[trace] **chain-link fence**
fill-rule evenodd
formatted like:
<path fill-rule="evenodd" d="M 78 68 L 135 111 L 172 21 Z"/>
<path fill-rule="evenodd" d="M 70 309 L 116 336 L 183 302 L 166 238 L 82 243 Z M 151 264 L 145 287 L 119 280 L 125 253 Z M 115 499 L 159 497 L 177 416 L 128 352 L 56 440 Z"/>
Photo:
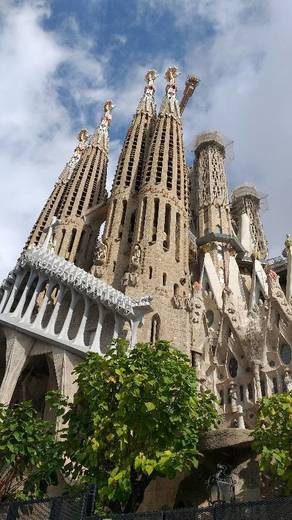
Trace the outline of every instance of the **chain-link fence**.
<path fill-rule="evenodd" d="M 274 499 L 250 502 L 242 502 L 224 503 L 204 508 L 186 508 L 171 510 L 165 510 L 157 512 L 121 514 L 111 514 L 101 515 L 93 514 L 94 504 L 94 490 L 90 489 L 89 492 L 76 496 L 69 496 L 59 497 L 43 500 L 34 500 L 23 502 L 12 502 L 0 504 L 0 520 L 120 520 L 292 520 L 292 497 Z"/>

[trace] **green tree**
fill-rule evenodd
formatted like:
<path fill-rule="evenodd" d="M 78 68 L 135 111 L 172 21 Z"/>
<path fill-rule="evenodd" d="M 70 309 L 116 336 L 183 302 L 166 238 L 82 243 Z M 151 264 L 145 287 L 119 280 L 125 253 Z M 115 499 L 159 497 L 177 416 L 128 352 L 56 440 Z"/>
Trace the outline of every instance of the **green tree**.
<path fill-rule="evenodd" d="M 63 467 L 63 444 L 55 439 L 55 425 L 38 417 L 37 413 L 29 400 L 19 404 L 10 406 L 0 405 L 0 501 L 13 498 L 19 498 L 38 497 L 44 494 L 48 485 L 57 483 L 57 472 Z"/>
<path fill-rule="evenodd" d="M 97 484 L 98 498 L 100 507 L 107 507 L 114 511 L 136 511 L 143 498 L 144 492 L 151 479 L 157 476 L 174 477 L 178 471 L 189 470 L 197 467 L 200 455 L 198 448 L 199 437 L 202 432 L 210 428 L 216 423 L 215 398 L 210 392 L 198 393 L 195 371 L 190 365 L 187 357 L 167 342 L 161 340 L 155 344 L 138 344 L 128 352 L 125 340 L 118 340 L 106 356 L 102 357 L 95 353 L 89 354 L 85 361 L 79 364 L 76 369 L 78 388 L 74 401 L 65 417 L 68 422 L 68 429 L 66 435 L 66 451 L 70 461 L 66 468 L 77 482 Z"/>
<path fill-rule="evenodd" d="M 270 475 L 283 481 L 285 490 L 287 494 L 292 494 L 292 392 L 274 395 L 271 397 L 262 399 L 258 410 L 256 426 L 254 432 L 254 439 L 253 448 L 260 456 L 260 467 L 261 471 L 269 473 Z"/>

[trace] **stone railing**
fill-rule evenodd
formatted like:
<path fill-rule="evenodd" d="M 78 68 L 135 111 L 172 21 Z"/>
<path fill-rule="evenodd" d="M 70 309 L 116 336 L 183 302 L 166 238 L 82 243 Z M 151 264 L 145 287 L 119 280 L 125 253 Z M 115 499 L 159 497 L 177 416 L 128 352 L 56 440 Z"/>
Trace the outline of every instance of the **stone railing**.
<path fill-rule="evenodd" d="M 32 248 L 22 255 L 14 270 L 3 283 L 1 289 L 2 296 L 0 304 L 0 322 L 24 332 L 35 336 L 77 353 L 85 353 L 89 350 L 104 353 L 113 338 L 125 333 L 124 326 L 127 322 L 128 336 L 131 344 L 135 344 L 137 328 L 143 319 L 143 315 L 151 309 L 150 305 L 151 297 L 145 297 L 139 300 L 131 299 L 107 284 L 50 251 L 43 248 Z"/>

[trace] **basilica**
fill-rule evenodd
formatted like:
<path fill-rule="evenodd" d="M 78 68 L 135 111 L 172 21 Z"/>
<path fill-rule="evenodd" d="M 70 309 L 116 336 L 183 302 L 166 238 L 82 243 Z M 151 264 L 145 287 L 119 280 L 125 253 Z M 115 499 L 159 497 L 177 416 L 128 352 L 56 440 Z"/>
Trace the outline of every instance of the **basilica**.
<path fill-rule="evenodd" d="M 196 370 L 201 390 L 208 388 L 217 395 L 221 429 L 251 430 L 254 425 L 258 399 L 292 389 L 292 237 L 287 235 L 282 256 L 270 259 L 261 217 L 261 197 L 253 185 L 241 185 L 229 193 L 225 167 L 226 143 L 219 131 L 210 131 L 197 136 L 194 147 L 193 164 L 186 164 L 183 129 L 183 113 L 199 82 L 197 76 L 188 76 L 182 96 L 177 93 L 177 67 L 169 67 L 165 74 L 165 93 L 158 111 L 155 102 L 155 69 L 145 74 L 145 85 L 123 142 L 110 195 L 106 191 L 110 125 L 112 121 L 113 102 L 106 101 L 100 123 L 92 134 L 82 128 L 72 156 L 59 176 L 36 222 L 16 264 L 0 287 L 0 402 L 8 404 L 30 398 L 44 418 L 48 413 L 43 395 L 50 389 L 58 388 L 71 399 L 76 389 L 72 369 L 89 352 L 106 353 L 113 338 L 120 336 L 128 339 L 130 348 L 138 341 L 149 342 L 165 338 L 188 356 L 190 363 Z"/>

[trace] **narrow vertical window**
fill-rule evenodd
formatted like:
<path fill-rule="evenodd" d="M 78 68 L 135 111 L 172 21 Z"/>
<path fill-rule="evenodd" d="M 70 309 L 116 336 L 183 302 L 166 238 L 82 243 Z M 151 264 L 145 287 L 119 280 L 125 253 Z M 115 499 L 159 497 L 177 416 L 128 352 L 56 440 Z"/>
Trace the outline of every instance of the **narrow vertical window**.
<path fill-rule="evenodd" d="M 65 235 L 65 229 L 63 229 L 62 232 L 62 234 L 58 250 L 57 254 L 60 254 L 64 239 Z"/>
<path fill-rule="evenodd" d="M 176 215 L 175 238 L 175 257 L 177 262 L 181 261 L 180 260 L 180 242 L 181 228 L 181 224 L 180 215 L 178 212 Z"/>
<path fill-rule="evenodd" d="M 241 384 L 239 388 L 240 392 L 240 401 L 243 402 L 244 400 L 244 389 L 242 385 Z"/>
<path fill-rule="evenodd" d="M 253 398 L 253 390 L 252 385 L 250 382 L 248 385 L 248 396 L 249 400 L 252 400 Z"/>
<path fill-rule="evenodd" d="M 112 231 L 113 222 L 114 216 L 116 209 L 117 200 L 114 200 L 113 202 L 111 215 L 110 218 L 107 234 L 107 236 L 110 236 Z"/>
<path fill-rule="evenodd" d="M 127 208 L 127 202 L 128 201 L 124 200 L 122 202 L 122 213 L 120 225 L 119 230 L 119 238 L 123 237 L 122 236 L 123 228 L 125 221 L 126 214 Z"/>
<path fill-rule="evenodd" d="M 68 252 L 70 253 L 72 250 L 76 235 L 77 231 L 77 229 L 75 228 L 73 228 L 70 240 L 68 247 Z"/>
<path fill-rule="evenodd" d="M 135 226 L 136 214 L 136 210 L 134 210 L 131 215 L 129 231 L 128 236 L 128 242 L 131 243 L 132 243 L 133 235 Z"/>
<path fill-rule="evenodd" d="M 149 268 L 149 279 L 152 279 L 153 270 L 151 266 Z"/>
<path fill-rule="evenodd" d="M 272 379 L 273 385 L 273 393 L 276 393 L 274 394 L 278 393 L 278 386 L 277 379 L 275 378 Z"/>
<path fill-rule="evenodd" d="M 159 199 L 155 198 L 154 201 L 154 208 L 153 223 L 152 238 L 152 242 L 156 242 L 157 238 L 158 216 L 159 218 Z"/>
<path fill-rule="evenodd" d="M 141 240 L 142 239 L 144 235 L 145 223 L 146 213 L 147 203 L 147 199 L 146 196 L 143 200 L 142 204 L 141 219 L 140 225 L 139 240 Z"/>
<path fill-rule="evenodd" d="M 170 233 L 171 213 L 171 208 L 170 204 L 166 204 L 165 209 L 165 213 L 164 232 L 164 236 L 163 247 L 168 250 L 169 249 L 170 241 Z"/>
<path fill-rule="evenodd" d="M 163 273 L 163 286 L 166 286 L 167 278 L 167 274 L 165 273 Z"/>

